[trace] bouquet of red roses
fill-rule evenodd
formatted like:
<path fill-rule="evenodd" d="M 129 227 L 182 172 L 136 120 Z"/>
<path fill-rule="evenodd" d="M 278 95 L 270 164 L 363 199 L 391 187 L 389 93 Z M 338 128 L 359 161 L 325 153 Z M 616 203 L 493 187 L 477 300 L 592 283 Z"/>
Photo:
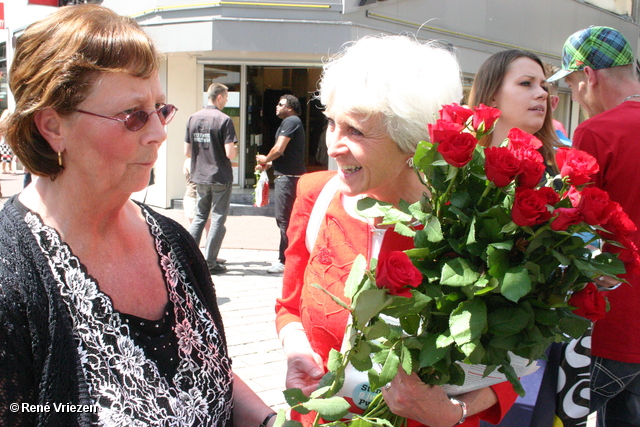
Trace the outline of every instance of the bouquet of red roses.
<path fill-rule="evenodd" d="M 331 352 L 328 374 L 310 399 L 293 389 L 285 392 L 288 401 L 299 413 L 315 409 L 329 425 L 403 425 L 404 421 L 389 412 L 379 393 L 363 414 L 353 416 L 349 421 L 341 420 L 351 405 L 336 395 L 345 382 L 345 370 L 352 368 L 367 373 L 373 398 L 376 389 L 392 380 L 400 369 L 417 373 L 426 384 L 463 385 L 466 365 L 484 365 L 484 376 L 498 370 L 524 396 L 513 361 L 517 356 L 529 363 L 541 358 L 550 344 L 582 336 L 591 321 L 577 314 L 587 315 L 594 321 L 604 315 L 606 303 L 591 281 L 596 277 L 625 274 L 624 261 L 635 263 L 638 258 L 635 247 L 626 236 L 636 228 L 616 202 L 610 200 L 607 193 L 590 185 L 591 176 L 599 170 L 594 158 L 576 149 L 559 148 L 556 158 L 560 176 L 548 176 L 546 163 L 538 150 L 543 143 L 531 135 L 514 128 L 500 147 L 484 148 L 477 141 L 492 131 L 500 111 L 483 105 L 471 110 L 455 104 L 443 107 L 436 123 L 428 126 L 432 142 L 420 142 L 412 162 L 426 189 L 424 198 L 416 204 L 400 204 L 399 208 L 371 199 L 360 200 L 358 207 L 362 216 L 383 217 L 383 223 L 395 225 L 395 232 L 413 237 L 415 247 L 409 251 L 384 254 L 368 263 L 363 256 L 355 260 L 344 291 L 351 303 L 334 300 L 352 313 L 350 345 L 341 352 Z M 596 241 L 605 241 L 615 246 L 617 254 L 589 250 Z"/>

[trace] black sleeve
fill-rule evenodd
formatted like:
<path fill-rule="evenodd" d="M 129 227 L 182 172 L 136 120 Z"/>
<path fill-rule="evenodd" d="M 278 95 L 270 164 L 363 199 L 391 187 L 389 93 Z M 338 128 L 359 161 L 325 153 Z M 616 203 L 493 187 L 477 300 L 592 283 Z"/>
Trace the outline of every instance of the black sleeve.
<path fill-rule="evenodd" d="M 27 309 L 20 294 L 19 285 L 5 274 L 1 276 L 0 291 L 0 426 L 23 426 L 36 424 L 36 412 L 22 411 L 22 404 L 37 404 L 35 376 L 32 362 L 30 330 L 27 318 Z M 1 269 L 2 273 L 6 273 L 6 269 Z M 18 411 L 14 406 L 18 404 Z"/>
<path fill-rule="evenodd" d="M 220 131 L 220 140 L 225 145 L 229 143 L 235 143 L 238 141 L 232 119 L 228 116 L 222 125 Z"/>
<path fill-rule="evenodd" d="M 282 123 L 278 136 L 284 136 L 292 138 L 294 134 L 301 126 L 301 122 L 298 120 L 289 120 L 285 119 Z"/>

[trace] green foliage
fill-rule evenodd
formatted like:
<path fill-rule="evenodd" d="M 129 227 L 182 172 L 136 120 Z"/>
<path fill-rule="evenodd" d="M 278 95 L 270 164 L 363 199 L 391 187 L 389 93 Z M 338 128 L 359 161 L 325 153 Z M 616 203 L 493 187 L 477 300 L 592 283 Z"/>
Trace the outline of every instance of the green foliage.
<path fill-rule="evenodd" d="M 423 277 L 422 284 L 411 291 L 412 298 L 393 296 L 375 285 L 376 260 L 368 265 L 363 255 L 356 258 L 345 286 L 345 295 L 351 303 L 332 295 L 333 302 L 351 311 L 352 319 L 350 347 L 341 354 L 332 352 L 329 362 L 330 371 L 321 382 L 321 396 L 306 397 L 297 392 L 285 393 L 287 401 L 298 412 L 317 410 L 330 426 L 400 426 L 404 421 L 389 412 L 379 393 L 363 415 L 355 415 L 349 420 L 340 420 L 349 405 L 335 395 L 343 385 L 345 368 L 349 363 L 357 370 L 367 372 L 372 390 L 393 380 L 400 368 L 408 373 L 415 371 L 425 383 L 436 385 L 462 385 L 465 379 L 463 364 L 484 365 L 485 376 L 499 370 L 520 394 L 525 394 L 511 361 L 515 354 L 532 362 L 541 357 L 550 344 L 580 337 L 590 325 L 589 321 L 574 314 L 567 303 L 570 296 L 598 276 L 605 275 L 615 277 L 625 272 L 623 263 L 615 255 L 603 253 L 595 257 L 576 234 L 586 232 L 600 237 L 602 228 L 582 223 L 571 225 L 567 230 L 556 231 L 551 228 L 552 219 L 533 226 L 519 226 L 512 219 L 516 181 L 500 189 L 486 179 L 484 166 L 485 158 L 484 147 L 477 146 L 469 163 L 459 168 L 445 163 L 437 144 L 421 141 L 413 159 L 417 174 L 425 185 L 424 197 L 419 202 L 411 204 L 401 202 L 397 207 L 371 199 L 362 199 L 357 206 L 363 216 L 382 218 L 384 224 L 394 225 L 397 233 L 413 237 L 415 247 L 405 252 Z M 558 202 L 548 210 L 572 207 L 566 195 L 571 185 L 563 177 Z"/>

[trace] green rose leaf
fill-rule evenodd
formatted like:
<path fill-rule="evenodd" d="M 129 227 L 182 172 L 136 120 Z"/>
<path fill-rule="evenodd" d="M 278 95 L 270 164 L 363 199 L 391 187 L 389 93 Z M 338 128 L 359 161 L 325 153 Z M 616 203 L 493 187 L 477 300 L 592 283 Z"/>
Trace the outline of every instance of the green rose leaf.
<path fill-rule="evenodd" d="M 426 223 L 427 213 L 423 212 L 422 207 L 423 206 L 422 201 L 417 201 L 419 202 L 414 203 L 409 206 L 409 211 L 413 218 L 414 218 L 424 225 L 425 221 Z"/>
<path fill-rule="evenodd" d="M 518 229 L 519 226 L 512 221 L 510 221 L 510 222 L 503 226 L 500 233 L 505 234 L 511 233 Z"/>
<path fill-rule="evenodd" d="M 362 255 L 358 255 L 354 261 L 347 280 L 345 283 L 344 293 L 347 298 L 352 299 L 360 289 L 362 283 L 365 276 L 367 266 L 367 262 L 366 258 Z"/>
<path fill-rule="evenodd" d="M 415 259 L 421 259 L 428 258 L 431 254 L 433 249 L 429 248 L 413 248 L 415 249 L 410 249 L 405 251 L 405 252 L 410 258 Z"/>
<path fill-rule="evenodd" d="M 276 418 L 274 425 L 274 427 L 302 427 L 302 424 L 300 422 L 286 419 L 286 410 L 284 409 L 279 409 Z"/>
<path fill-rule="evenodd" d="M 331 388 L 330 386 L 322 386 L 313 391 L 310 395 L 310 398 L 313 398 L 324 397 L 325 395 Z"/>
<path fill-rule="evenodd" d="M 399 234 L 403 236 L 410 237 L 414 237 L 414 236 L 416 232 L 410 227 L 401 222 L 397 222 L 394 227 L 394 231 Z"/>
<path fill-rule="evenodd" d="M 413 365 L 411 353 L 407 347 L 403 345 L 401 347 L 401 355 L 400 359 L 401 365 L 406 374 L 410 375 L 412 371 L 412 365 Z"/>
<path fill-rule="evenodd" d="M 362 372 L 366 372 L 372 368 L 371 355 L 370 357 L 371 348 L 367 342 L 361 341 L 359 345 L 351 351 L 350 355 L 350 359 L 352 364 L 354 368 Z"/>
<path fill-rule="evenodd" d="M 388 353 L 385 361 L 384 362 L 378 378 L 379 383 L 375 384 L 375 388 L 379 388 L 380 386 L 385 384 L 393 380 L 398 373 L 398 369 L 400 365 L 400 352 L 396 345 Z M 372 383 L 372 388 L 374 388 L 374 384 Z"/>
<path fill-rule="evenodd" d="M 467 260 L 463 258 L 455 258 L 446 262 L 442 268 L 441 279 L 441 284 L 446 285 L 460 287 L 470 285 L 476 282 L 480 275 L 475 271 L 475 267 Z"/>
<path fill-rule="evenodd" d="M 459 304 L 457 308 L 452 312 L 449 318 L 449 324 L 451 335 L 458 346 L 471 342 L 480 336 L 487 324 L 487 307 L 482 299 L 476 298 L 469 301 L 465 301 Z M 468 352 L 470 354 L 473 349 Z"/>
<path fill-rule="evenodd" d="M 591 324 L 589 320 L 571 313 L 565 313 L 561 311 L 562 315 L 561 314 L 558 323 L 561 330 L 566 334 L 576 339 L 581 337 L 586 331 Z"/>
<path fill-rule="evenodd" d="M 531 290 L 531 281 L 528 272 L 528 270 L 521 266 L 511 268 L 506 274 L 505 274 L 501 288 L 501 292 L 509 301 L 518 302 L 520 298 L 528 294 Z"/>
<path fill-rule="evenodd" d="M 394 209 L 393 204 L 379 201 L 370 197 L 366 197 L 357 201 L 356 208 L 357 213 L 362 216 L 367 218 L 384 217 L 388 210 Z"/>
<path fill-rule="evenodd" d="M 344 358 L 343 354 L 334 349 L 331 349 L 330 351 L 328 360 L 327 365 L 328 370 L 332 372 L 336 372 L 341 366 Z"/>
<path fill-rule="evenodd" d="M 316 411 L 321 414 L 322 418 L 331 421 L 338 420 L 346 416 L 351 405 L 343 398 L 338 396 L 334 396 L 329 398 L 311 399 L 307 402 L 303 403 L 304 408 L 311 411 Z"/>
<path fill-rule="evenodd" d="M 373 427 L 373 424 L 365 420 L 360 418 L 355 418 L 350 424 L 351 427 Z"/>
<path fill-rule="evenodd" d="M 426 235 L 429 242 L 437 243 L 443 240 L 443 233 L 441 228 L 441 224 L 436 216 L 431 215 L 427 220 L 427 222 L 424 227 L 423 231 Z"/>
<path fill-rule="evenodd" d="M 498 370 L 503 373 L 513 386 L 515 391 L 521 396 L 525 396 L 525 392 L 513 367 L 509 365 L 502 365 Z"/>
<path fill-rule="evenodd" d="M 343 387 L 345 376 L 343 375 L 337 375 L 333 372 L 328 372 L 322 377 L 318 386 L 318 389 L 326 388 L 329 389 L 333 388 L 335 390 L 339 390 Z M 336 393 L 333 391 L 332 395 Z"/>
<path fill-rule="evenodd" d="M 558 324 L 558 316 L 555 311 L 550 309 L 534 308 L 535 318 L 536 322 L 541 323 L 539 324 L 551 326 Z"/>
<path fill-rule="evenodd" d="M 508 307 L 499 307 L 490 311 L 488 317 L 489 332 L 496 335 L 505 336 L 513 335 L 521 331 L 527 327 L 532 317 L 532 315 L 527 311 L 518 306 L 512 306 Z"/>
<path fill-rule="evenodd" d="M 595 257 L 591 263 L 577 259 L 574 260 L 574 265 L 579 268 L 581 272 L 587 276 L 592 277 L 599 275 L 616 276 L 625 272 L 624 264 L 620 261 L 616 255 L 604 252 L 603 253 Z"/>
<path fill-rule="evenodd" d="M 430 335 L 425 341 L 420 352 L 420 367 L 423 368 L 426 366 L 433 366 L 449 352 L 449 346 L 439 347 L 436 342 L 438 335 Z"/>
<path fill-rule="evenodd" d="M 475 352 L 478 347 L 477 343 L 472 341 L 461 345 L 459 347 L 463 354 L 468 357 Z"/>
<path fill-rule="evenodd" d="M 291 388 L 293 389 L 288 389 L 283 392 L 286 401 L 289 406 L 293 407 L 306 402 L 311 399 L 304 394 L 301 389 L 297 388 Z M 305 414 L 309 411 L 303 412 L 306 409 L 302 408 L 298 410 L 301 414 Z"/>
<path fill-rule="evenodd" d="M 394 298 L 388 294 L 385 290 L 379 289 L 373 290 L 363 290 L 358 296 L 357 303 L 352 312 L 354 317 L 354 321 L 358 321 L 356 325 L 360 330 L 364 329 L 369 321 L 386 307 L 392 303 Z"/>
<path fill-rule="evenodd" d="M 490 275 L 494 277 L 499 279 L 503 278 L 509 268 L 510 264 L 509 259 L 509 250 L 501 249 L 495 245 L 489 245 L 487 248 L 487 264 L 489 269 L 488 271 Z"/>
<path fill-rule="evenodd" d="M 389 326 L 383 321 L 376 317 L 377 321 L 371 322 L 371 325 L 366 327 L 363 331 L 364 335 L 367 340 L 374 340 L 380 338 L 389 336 L 390 332 Z"/>

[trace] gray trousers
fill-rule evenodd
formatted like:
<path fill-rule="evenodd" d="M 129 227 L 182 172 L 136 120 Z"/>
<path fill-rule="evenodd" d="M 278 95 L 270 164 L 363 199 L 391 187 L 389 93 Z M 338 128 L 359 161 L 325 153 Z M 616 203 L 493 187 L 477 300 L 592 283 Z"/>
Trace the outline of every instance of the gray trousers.
<path fill-rule="evenodd" d="M 211 224 L 205 247 L 204 255 L 209 269 L 216 267 L 216 262 L 223 239 L 226 233 L 225 222 L 229 212 L 232 182 L 225 184 L 214 184 L 210 185 L 200 184 L 196 184 L 197 190 L 197 198 L 196 213 L 190 227 L 189 232 L 195 240 L 199 243 L 209 215 L 211 215 Z"/>

